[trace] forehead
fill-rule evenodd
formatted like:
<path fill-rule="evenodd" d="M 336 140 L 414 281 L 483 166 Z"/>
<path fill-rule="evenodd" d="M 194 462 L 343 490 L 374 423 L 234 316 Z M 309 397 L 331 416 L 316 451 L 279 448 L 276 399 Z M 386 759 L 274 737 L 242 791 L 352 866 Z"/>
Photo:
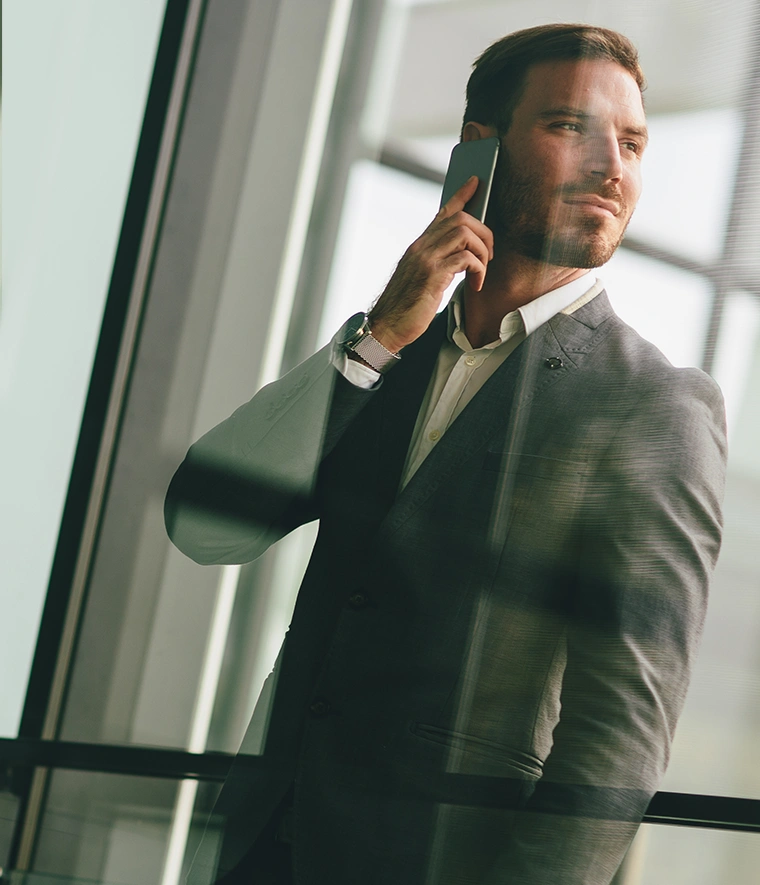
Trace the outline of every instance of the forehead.
<path fill-rule="evenodd" d="M 646 123 L 641 93 L 634 77 L 620 65 L 613 61 L 593 59 L 591 60 L 541 62 L 530 67 L 527 72 L 523 91 L 513 116 L 513 122 L 517 117 L 534 118 L 551 108 L 570 107 L 578 108 L 591 115 L 620 118 L 626 122 L 642 126 Z"/>

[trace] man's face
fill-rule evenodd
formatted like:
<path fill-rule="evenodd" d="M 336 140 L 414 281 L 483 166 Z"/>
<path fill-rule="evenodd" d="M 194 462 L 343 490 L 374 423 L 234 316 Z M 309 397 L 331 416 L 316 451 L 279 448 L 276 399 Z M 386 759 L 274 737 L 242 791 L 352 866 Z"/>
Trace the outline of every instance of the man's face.
<path fill-rule="evenodd" d="M 495 241 L 508 250 L 550 264 L 576 268 L 597 267 L 608 261 L 621 241 L 641 191 L 640 162 L 646 142 L 646 123 L 640 91 L 633 77 L 618 64 L 604 60 L 544 62 L 530 68 L 508 132 L 504 136 L 487 221 L 494 231 Z"/>

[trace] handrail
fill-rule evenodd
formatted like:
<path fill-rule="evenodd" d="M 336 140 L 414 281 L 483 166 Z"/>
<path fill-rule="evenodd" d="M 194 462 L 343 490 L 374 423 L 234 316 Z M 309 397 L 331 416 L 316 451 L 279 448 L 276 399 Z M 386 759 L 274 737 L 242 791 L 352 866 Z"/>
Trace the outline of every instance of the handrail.
<path fill-rule="evenodd" d="M 176 779 L 193 779 L 211 782 L 224 782 L 236 755 L 220 752 L 192 753 L 177 749 L 154 747 L 99 744 L 25 738 L 0 738 L 0 766 L 13 768 L 19 766 L 71 769 L 85 771 Z M 643 819 L 645 823 L 676 825 L 760 833 L 760 799 L 661 791 L 653 797 Z"/>

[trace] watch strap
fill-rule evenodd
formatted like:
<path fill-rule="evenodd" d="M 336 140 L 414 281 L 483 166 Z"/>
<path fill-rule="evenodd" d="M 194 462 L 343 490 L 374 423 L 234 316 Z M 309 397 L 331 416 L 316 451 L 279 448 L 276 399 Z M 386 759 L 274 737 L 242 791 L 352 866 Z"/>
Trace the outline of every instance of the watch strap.
<path fill-rule="evenodd" d="M 402 358 L 398 354 L 391 352 L 373 337 L 369 325 L 369 318 L 367 314 L 357 313 L 349 319 L 344 327 L 341 342 L 346 351 L 354 353 L 371 368 L 382 374 L 386 372 Z"/>
<path fill-rule="evenodd" d="M 398 355 L 390 351 L 372 336 L 371 332 L 368 330 L 358 341 L 347 344 L 348 348 L 354 352 L 375 370 L 382 374 L 386 372 L 402 358 Z"/>

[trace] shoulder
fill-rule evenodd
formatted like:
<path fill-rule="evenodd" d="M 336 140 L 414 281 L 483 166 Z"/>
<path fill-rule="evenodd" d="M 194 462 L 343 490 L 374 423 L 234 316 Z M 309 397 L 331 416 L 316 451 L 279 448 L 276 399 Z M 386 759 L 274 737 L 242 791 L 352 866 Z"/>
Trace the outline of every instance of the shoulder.
<path fill-rule="evenodd" d="M 725 460 L 725 414 L 722 394 L 716 382 L 702 370 L 695 367 L 675 367 L 655 345 L 644 338 L 614 312 L 606 293 L 602 292 L 570 316 L 562 316 L 550 321 L 558 341 L 573 365 L 573 396 L 568 398 L 588 417 L 599 438 L 628 439 L 632 446 L 637 439 L 640 455 L 645 448 L 655 457 L 669 461 L 680 449 L 680 457 L 689 459 L 686 452 L 702 450 L 721 460 Z"/>
<path fill-rule="evenodd" d="M 624 379 L 641 403 L 661 404 L 677 410 L 696 408 L 701 404 L 722 418 L 724 410 L 723 396 L 719 386 L 711 376 L 697 367 L 675 367 L 660 350 L 614 313 L 601 324 L 606 332 L 593 361 L 620 384 Z"/>
<path fill-rule="evenodd" d="M 587 366 L 604 380 L 601 384 L 612 409 L 618 416 L 613 452 L 636 450 L 636 462 L 644 473 L 661 475 L 664 481 L 687 475 L 700 476 L 700 481 L 722 486 L 727 454 L 725 411 L 722 392 L 713 378 L 699 368 L 674 366 L 660 350 L 613 313 L 599 327 L 604 333 Z"/>
<path fill-rule="evenodd" d="M 569 317 L 562 317 L 562 327 L 556 329 L 568 354 L 587 382 L 593 383 L 602 397 L 606 393 L 615 400 L 619 408 L 637 402 L 683 409 L 701 403 L 713 413 L 723 416 L 723 398 L 719 386 L 709 375 L 695 367 L 675 367 L 653 343 L 644 338 L 616 314 L 605 291 L 601 291 L 593 300 Z"/>

